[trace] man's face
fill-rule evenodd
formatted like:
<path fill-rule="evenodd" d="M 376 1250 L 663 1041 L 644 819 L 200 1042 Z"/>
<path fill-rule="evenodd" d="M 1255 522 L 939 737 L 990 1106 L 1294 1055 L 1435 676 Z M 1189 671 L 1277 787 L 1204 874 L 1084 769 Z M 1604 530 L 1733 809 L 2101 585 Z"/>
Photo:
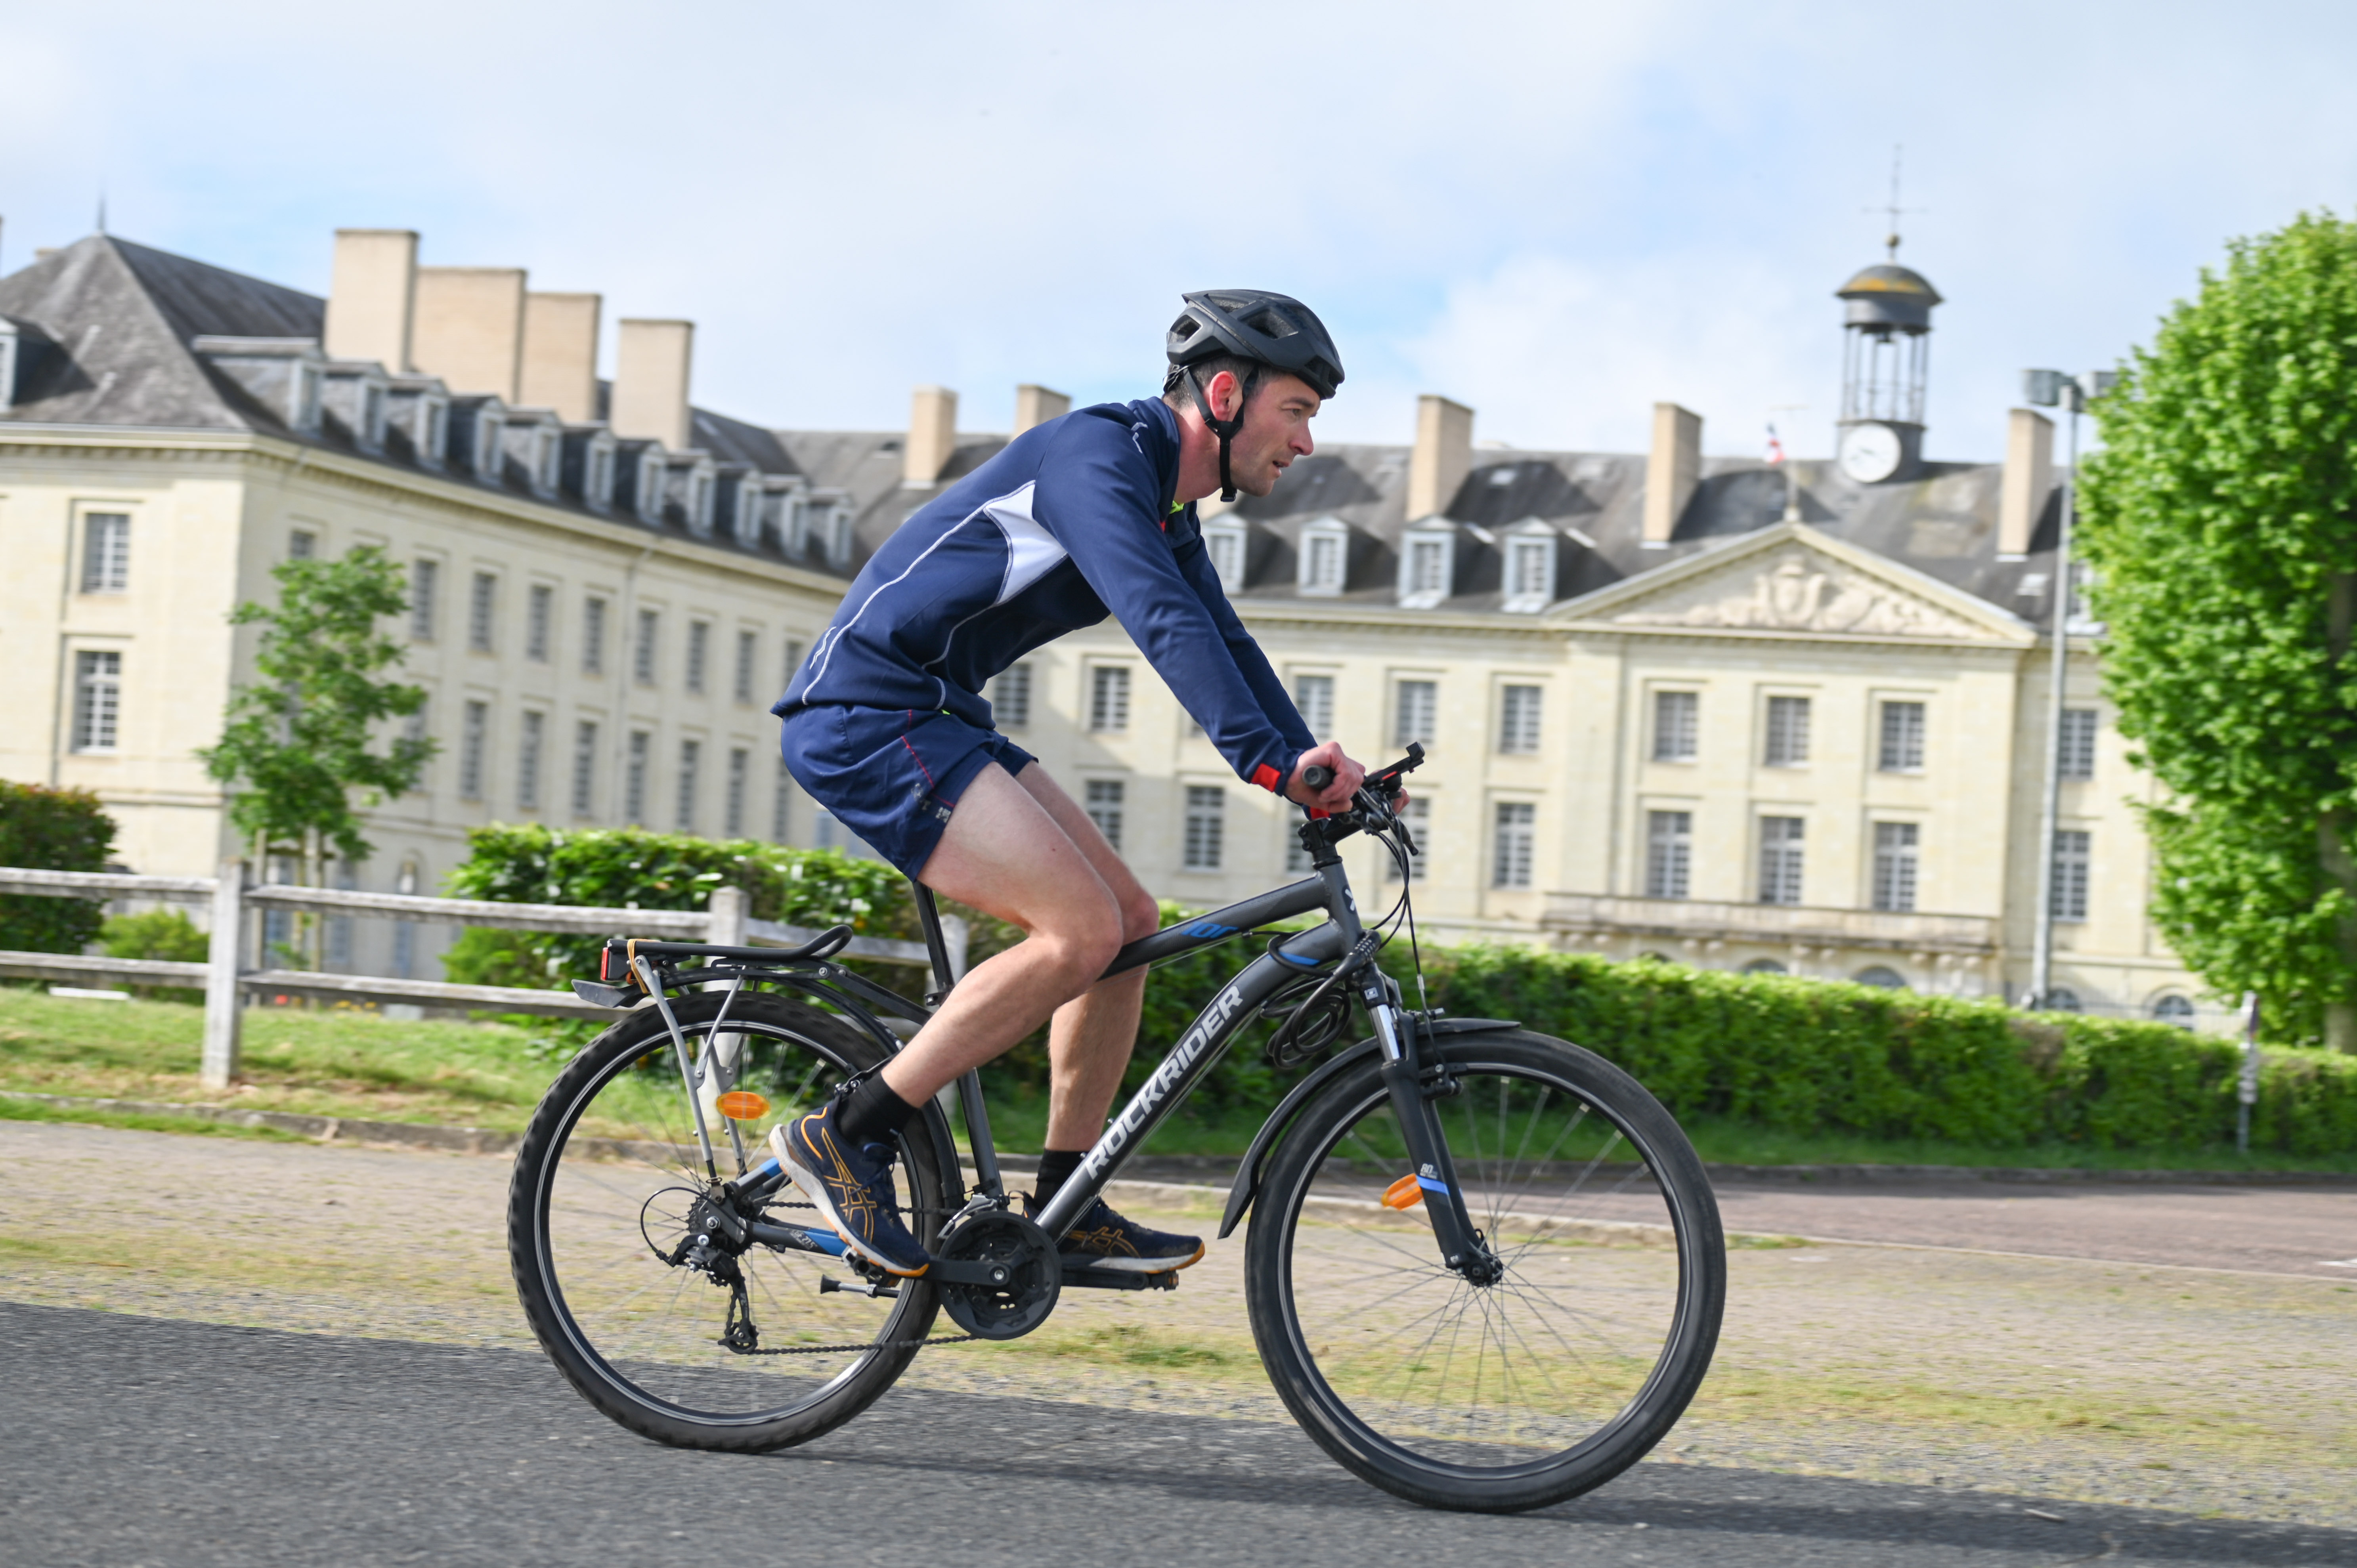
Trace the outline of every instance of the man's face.
<path fill-rule="evenodd" d="M 1304 381 L 1288 374 L 1265 371 L 1245 406 L 1244 423 L 1232 444 L 1231 472 L 1238 491 L 1259 498 L 1272 492 L 1280 473 L 1297 457 L 1310 455 L 1315 447 L 1308 426 L 1318 411 L 1322 401 Z M 1241 386 L 1230 373 L 1222 371 L 1204 390 L 1222 417 L 1232 417 Z"/>

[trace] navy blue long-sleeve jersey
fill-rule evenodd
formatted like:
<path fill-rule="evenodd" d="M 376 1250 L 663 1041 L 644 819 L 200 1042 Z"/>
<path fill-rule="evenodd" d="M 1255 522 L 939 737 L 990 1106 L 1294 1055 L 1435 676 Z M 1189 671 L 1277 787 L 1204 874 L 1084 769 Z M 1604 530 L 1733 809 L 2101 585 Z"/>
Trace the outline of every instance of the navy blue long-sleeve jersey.
<path fill-rule="evenodd" d="M 1068 632 L 1115 617 L 1242 779 L 1280 790 L 1301 753 L 1316 744 L 1283 685 L 1228 602 L 1201 539 L 1193 505 L 1174 505 L 1179 455 L 1178 418 L 1159 399 L 1086 407 L 1034 428 L 910 515 L 857 575 L 836 614 L 773 711 L 781 716 L 803 706 L 835 703 L 889 710 L 944 711 L 985 729 L 992 725 L 984 684 L 1029 651 Z"/>

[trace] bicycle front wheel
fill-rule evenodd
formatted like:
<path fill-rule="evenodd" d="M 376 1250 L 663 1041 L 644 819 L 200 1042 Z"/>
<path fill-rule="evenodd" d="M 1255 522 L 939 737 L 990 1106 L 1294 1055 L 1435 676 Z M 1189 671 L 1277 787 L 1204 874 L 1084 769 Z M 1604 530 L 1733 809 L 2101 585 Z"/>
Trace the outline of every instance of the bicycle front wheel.
<path fill-rule="evenodd" d="M 518 1157 L 509 1206 L 510 1256 L 522 1305 L 541 1344 L 576 1390 L 608 1416 L 639 1434 L 673 1445 L 755 1453 L 810 1440 L 857 1414 L 904 1370 L 936 1316 L 937 1292 L 924 1280 L 897 1282 L 898 1296 L 859 1294 L 860 1281 L 835 1256 L 753 1244 L 716 1266 L 688 1257 L 692 1217 L 712 1187 L 673 1043 L 654 1008 L 644 1006 L 599 1036 L 554 1081 L 535 1114 Z M 721 1021 L 722 995 L 705 993 L 672 1003 L 694 1061 L 715 1052 L 736 1067 L 736 1085 L 770 1101 L 766 1116 L 732 1124 L 706 1112 L 722 1181 L 760 1165 L 770 1127 L 817 1107 L 845 1079 L 884 1059 L 880 1047 L 829 1014 L 767 993 L 739 994 Z M 898 1199 L 920 1241 L 934 1244 L 950 1200 L 949 1180 L 920 1125 L 903 1137 L 895 1172 Z M 777 1192 L 763 1219 L 831 1232 L 790 1184 Z"/>
<path fill-rule="evenodd" d="M 1431 1101 L 1474 1222 L 1504 1268 L 1496 1283 L 1477 1286 L 1445 1267 L 1417 1193 L 1398 1121 L 1373 1059 L 1343 1074 L 1299 1114 L 1273 1157 L 1256 1198 L 1247 1244 L 1247 1300 L 1256 1343 L 1277 1391 L 1312 1438 L 1348 1468 L 1384 1490 L 1429 1507 L 1501 1512 L 1546 1506 L 1603 1484 L 1642 1456 L 1670 1430 L 1698 1388 L 1715 1348 L 1724 1303 L 1726 1262 L 1717 1208 L 1699 1161 L 1667 1111 L 1630 1076 L 1588 1050 L 1530 1032 L 1502 1030 L 1440 1038 L 1454 1090 Z"/>

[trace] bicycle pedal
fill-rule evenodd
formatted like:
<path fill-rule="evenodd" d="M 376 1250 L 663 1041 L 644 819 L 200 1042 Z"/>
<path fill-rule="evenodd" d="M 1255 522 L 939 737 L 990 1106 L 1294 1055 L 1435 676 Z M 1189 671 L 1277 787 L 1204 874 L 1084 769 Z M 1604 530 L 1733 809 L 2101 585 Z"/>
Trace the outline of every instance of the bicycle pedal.
<path fill-rule="evenodd" d="M 841 1293 L 856 1294 L 871 1297 L 896 1298 L 899 1293 L 897 1287 L 878 1285 L 866 1282 L 844 1281 L 823 1275 L 819 1281 L 818 1291 L 820 1294 Z"/>
<path fill-rule="evenodd" d="M 1175 1270 L 1151 1274 L 1102 1268 L 1087 1264 L 1066 1262 L 1061 1272 L 1061 1283 L 1065 1288 L 1091 1288 L 1120 1291 L 1174 1290 L 1178 1288 L 1178 1275 Z"/>

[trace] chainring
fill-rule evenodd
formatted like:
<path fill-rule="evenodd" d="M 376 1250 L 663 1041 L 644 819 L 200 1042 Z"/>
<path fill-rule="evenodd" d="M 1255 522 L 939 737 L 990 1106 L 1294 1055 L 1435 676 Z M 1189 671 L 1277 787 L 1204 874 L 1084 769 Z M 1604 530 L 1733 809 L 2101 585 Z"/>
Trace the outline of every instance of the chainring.
<path fill-rule="evenodd" d="M 1003 1208 L 971 1215 L 944 1235 L 934 1251 L 942 1259 L 994 1264 L 1006 1269 L 1008 1281 L 1003 1287 L 941 1283 L 939 1289 L 943 1308 L 960 1327 L 983 1339 L 1006 1340 L 1019 1337 L 1037 1328 L 1053 1312 L 1060 1294 L 1061 1263 L 1054 1242 L 1039 1225 L 1021 1216 Z"/>

